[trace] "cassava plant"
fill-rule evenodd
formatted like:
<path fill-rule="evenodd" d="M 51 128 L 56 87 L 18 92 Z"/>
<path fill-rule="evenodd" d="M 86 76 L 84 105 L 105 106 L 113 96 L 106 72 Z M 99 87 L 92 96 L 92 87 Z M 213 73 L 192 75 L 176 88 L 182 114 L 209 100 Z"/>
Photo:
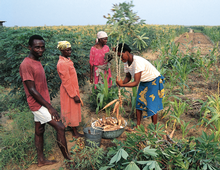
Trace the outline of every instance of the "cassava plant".
<path fill-rule="evenodd" d="M 72 169 L 89 170 L 95 170 L 99 169 L 100 166 L 105 162 L 106 162 L 105 153 L 104 149 L 97 146 L 94 141 L 92 141 L 88 140 L 88 141 L 92 147 L 86 146 L 85 147 L 81 149 L 77 149 L 77 146 L 79 145 L 74 145 L 71 149 L 71 153 L 72 159 L 70 162 L 74 160 L 74 161 L 76 165 L 73 167 L 70 166 L 68 169 Z"/>
<path fill-rule="evenodd" d="M 219 164 L 220 152 L 218 143 L 214 139 L 214 134 L 208 135 L 204 132 L 202 132 L 202 136 L 197 138 L 192 137 L 187 140 L 183 140 L 178 142 L 171 140 L 164 140 L 157 134 L 155 139 L 153 129 L 156 128 L 152 126 L 147 129 L 152 129 L 151 133 L 146 133 L 143 124 L 136 129 L 136 133 L 127 133 L 126 132 L 127 136 L 126 140 L 120 141 L 114 139 L 115 146 L 108 148 L 107 158 L 109 161 L 105 162 L 100 169 L 101 170 L 115 169 L 138 170 L 159 170 L 163 169 L 172 170 L 206 169 L 215 170 L 219 169 Z M 158 132 L 162 133 L 161 128 Z"/>
<path fill-rule="evenodd" d="M 116 139 L 113 140 L 113 142 L 116 145 L 110 148 L 109 147 L 109 151 L 107 155 L 110 161 L 106 162 L 105 166 L 101 167 L 100 170 L 106 170 L 111 168 L 114 169 L 138 170 L 143 169 L 151 169 L 155 168 L 157 170 L 161 170 L 160 166 L 157 160 L 158 152 L 157 154 L 157 149 L 154 148 L 153 143 L 157 140 L 149 133 L 147 134 L 143 125 L 142 125 L 140 126 L 139 126 L 136 133 L 125 133 L 127 134 L 127 138 L 123 141 L 119 141 Z"/>
<path fill-rule="evenodd" d="M 108 34 L 115 39 L 116 51 L 115 55 L 116 73 L 116 74 L 119 80 L 120 78 L 120 65 L 121 61 L 119 57 L 117 56 L 118 52 L 118 46 L 119 42 L 123 43 L 122 48 L 123 51 L 123 47 L 124 43 L 128 43 L 125 41 L 129 38 L 127 37 L 132 37 L 133 45 L 136 45 L 139 50 L 141 50 L 141 48 L 145 48 L 147 45 L 145 41 L 146 39 L 147 41 L 148 37 L 145 37 L 145 33 L 144 32 L 141 36 L 139 33 L 139 26 L 143 24 L 144 24 L 144 20 L 140 20 L 139 16 L 138 16 L 133 12 L 131 8 L 134 7 L 132 0 L 130 3 L 125 3 L 114 4 L 112 9 L 111 10 L 113 11 L 113 15 L 108 14 L 108 17 L 104 16 L 108 21 L 107 20 L 108 29 L 105 30 L 111 33 Z M 119 107 L 115 109 L 117 114 L 122 106 L 122 102 L 120 90 L 118 90 L 118 95 Z M 117 88 L 120 89 L 120 87 Z"/>
<path fill-rule="evenodd" d="M 68 31 L 63 29 L 63 30 L 44 29 L 43 27 L 29 28 L 7 28 L 3 27 L 0 32 L 0 84 L 4 87 L 11 88 L 11 94 L 20 94 L 20 99 L 16 101 L 16 105 L 22 105 L 26 104 L 26 99 L 21 79 L 19 73 L 19 67 L 24 58 L 28 56 L 29 53 L 28 44 L 29 37 L 35 34 L 41 35 L 45 41 L 45 47 L 46 49 L 43 56 L 41 60 L 42 65 L 44 68 L 47 79 L 47 83 L 50 94 L 51 99 L 55 97 L 59 91 L 60 83 L 60 79 L 57 72 L 56 66 L 59 58 L 60 52 L 56 47 L 58 41 L 65 40 L 69 41 L 72 45 L 72 56 L 70 57 L 73 61 L 76 69 L 79 82 L 79 85 L 83 85 L 86 79 L 85 75 L 88 71 L 88 62 L 86 62 L 88 59 L 88 52 L 92 46 L 90 42 L 88 42 L 89 35 L 85 36 L 85 35 L 79 38 L 78 33 Z M 78 44 L 79 41 L 85 42 L 87 44 Z"/>

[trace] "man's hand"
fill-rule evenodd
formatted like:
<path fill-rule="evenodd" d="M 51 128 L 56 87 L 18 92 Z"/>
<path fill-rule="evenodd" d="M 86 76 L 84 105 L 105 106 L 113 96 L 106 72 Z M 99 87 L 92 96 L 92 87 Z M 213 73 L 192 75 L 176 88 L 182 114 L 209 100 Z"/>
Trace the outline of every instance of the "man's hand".
<path fill-rule="evenodd" d="M 123 87 L 123 83 L 122 79 L 118 80 L 118 77 L 116 77 L 116 83 L 119 87 Z"/>
<path fill-rule="evenodd" d="M 80 99 L 77 95 L 73 98 L 75 102 L 76 103 L 81 103 Z"/>
<path fill-rule="evenodd" d="M 36 90 L 34 81 L 28 80 L 26 81 L 24 81 L 27 87 L 29 92 L 38 103 L 43 106 L 46 107 L 51 115 L 51 118 L 56 121 L 60 121 L 60 117 L 56 110 L 51 106 L 51 104 L 46 101 L 37 90 Z"/>
<path fill-rule="evenodd" d="M 52 107 L 51 106 L 48 110 L 51 115 L 52 119 L 52 120 L 59 121 L 60 121 L 60 117 L 57 111 Z"/>

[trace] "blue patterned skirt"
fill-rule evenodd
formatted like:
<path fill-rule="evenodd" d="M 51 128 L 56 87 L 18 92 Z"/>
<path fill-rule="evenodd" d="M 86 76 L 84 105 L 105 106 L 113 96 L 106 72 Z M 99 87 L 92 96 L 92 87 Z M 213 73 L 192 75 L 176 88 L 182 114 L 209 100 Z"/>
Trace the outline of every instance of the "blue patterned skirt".
<path fill-rule="evenodd" d="M 164 88 L 163 84 L 165 81 L 164 82 L 164 77 L 160 75 L 160 76 L 149 82 L 141 82 L 139 85 L 136 102 L 136 109 L 139 110 L 146 111 L 146 114 L 143 113 L 143 118 L 144 118 L 155 115 L 159 111 L 163 109 L 162 99 L 163 99 L 165 93 L 164 92 Z"/>

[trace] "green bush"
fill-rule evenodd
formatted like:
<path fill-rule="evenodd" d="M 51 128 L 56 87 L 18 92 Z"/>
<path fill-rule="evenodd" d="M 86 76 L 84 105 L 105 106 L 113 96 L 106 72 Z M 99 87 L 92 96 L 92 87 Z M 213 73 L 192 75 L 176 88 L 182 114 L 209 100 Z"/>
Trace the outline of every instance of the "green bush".
<path fill-rule="evenodd" d="M 77 33 L 70 32 L 64 29 L 62 30 L 54 30 L 44 29 L 40 27 L 32 29 L 24 28 L 10 28 L 2 27 L 0 35 L 0 78 L 2 86 L 11 88 L 11 94 L 16 94 L 17 92 L 20 96 L 20 100 L 18 100 L 17 104 L 22 104 L 26 99 L 24 94 L 23 87 L 19 73 L 19 66 L 23 59 L 28 56 L 29 51 L 28 46 L 28 41 L 30 36 L 34 34 L 38 34 L 42 36 L 45 40 L 46 48 L 44 55 L 41 60 L 43 66 L 46 74 L 50 96 L 52 98 L 56 96 L 60 86 L 60 79 L 57 72 L 56 66 L 59 58 L 60 52 L 57 48 L 57 42 L 63 40 L 69 41 L 72 45 L 73 53 L 71 57 L 73 61 L 78 75 L 79 85 L 83 85 L 87 78 L 86 74 L 87 75 L 89 64 L 88 65 L 90 47 L 92 46 L 91 38 L 88 36 L 82 36 Z M 77 43 L 82 42 L 84 43 Z"/>
<path fill-rule="evenodd" d="M 106 157 L 105 155 L 106 153 L 103 148 L 97 147 L 95 142 L 88 140 L 88 141 L 92 147 L 85 146 L 82 150 L 78 149 L 77 150 L 78 145 L 76 145 L 72 147 L 70 152 L 71 152 L 72 159 L 76 164 L 76 165 L 73 169 L 73 167 L 68 168 L 71 169 L 90 170 L 100 169 L 99 168 L 105 161 L 106 163 Z"/>
<path fill-rule="evenodd" d="M 142 125 L 138 128 L 136 133 L 126 133 L 127 137 L 125 141 L 119 141 L 116 139 L 112 140 L 116 145 L 112 147 L 108 148 L 107 157 L 109 161 L 104 164 L 99 170 L 106 170 L 110 168 L 114 169 L 139 170 L 146 170 L 151 169 L 160 170 L 165 169 L 180 170 L 194 170 L 199 169 L 216 170 L 220 168 L 220 153 L 219 144 L 214 139 L 214 134 L 208 135 L 204 132 L 203 132 L 201 137 L 196 138 L 192 137 L 187 140 L 182 140 L 177 143 L 172 140 L 167 141 L 162 139 L 159 135 L 154 136 L 155 128 L 153 124 L 149 124 L 152 126 L 150 133 L 146 133 L 144 128 Z M 158 132 L 162 133 L 163 129 L 160 128 Z"/>

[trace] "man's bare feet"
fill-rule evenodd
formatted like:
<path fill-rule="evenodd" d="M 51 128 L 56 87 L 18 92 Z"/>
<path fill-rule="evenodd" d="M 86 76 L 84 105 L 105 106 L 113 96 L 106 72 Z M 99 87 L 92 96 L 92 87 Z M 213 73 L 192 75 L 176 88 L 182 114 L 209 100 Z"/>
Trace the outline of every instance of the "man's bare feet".
<path fill-rule="evenodd" d="M 57 160 L 45 160 L 42 162 L 38 162 L 38 167 L 41 167 L 47 165 L 51 165 L 59 162 L 55 161 Z"/>

